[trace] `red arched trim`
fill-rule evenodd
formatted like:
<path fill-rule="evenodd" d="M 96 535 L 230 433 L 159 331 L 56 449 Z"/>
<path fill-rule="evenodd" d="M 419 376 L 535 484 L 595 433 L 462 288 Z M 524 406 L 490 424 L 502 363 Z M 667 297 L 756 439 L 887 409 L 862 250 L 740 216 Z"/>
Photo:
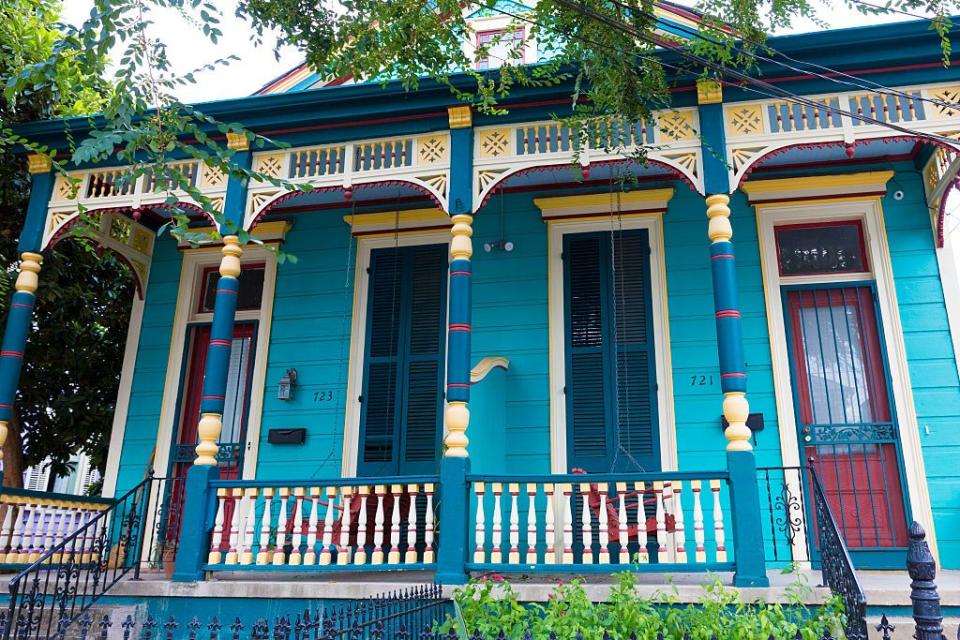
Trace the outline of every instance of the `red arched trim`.
<path fill-rule="evenodd" d="M 137 296 L 142 300 L 144 299 L 146 283 L 140 281 L 140 277 L 133 264 L 127 257 L 108 246 L 102 245 L 97 245 L 97 251 L 107 250 L 126 265 L 134 281 Z M 51 239 L 44 251 L 45 252 L 52 252 L 60 241 L 66 238 L 65 234 L 59 233 Z M 77 217 L 62 228 L 64 229 L 70 227 L 80 217 Z M 116 208 L 112 209 L 103 209 L 97 211 L 119 211 L 123 208 Z"/>
<path fill-rule="evenodd" d="M 938 215 L 936 229 L 936 248 L 941 249 L 944 247 L 944 234 L 947 200 L 951 193 L 955 191 L 960 192 L 960 175 L 954 179 L 952 184 L 945 189 L 940 199 L 937 215 Z"/>
<path fill-rule="evenodd" d="M 270 202 L 256 214 L 246 231 L 252 231 L 262 218 L 282 203 L 308 193 L 333 192 L 346 192 L 345 188 L 341 185 L 314 188 L 310 191 L 291 191 L 283 194 Z M 386 180 L 352 185 L 350 189 L 353 193 L 361 189 L 394 185 L 411 187 L 422 193 L 431 199 L 439 209 L 443 210 L 443 205 L 439 198 L 432 191 L 417 183 L 406 180 Z M 344 206 L 349 204 L 350 200 L 344 197 Z"/>
<path fill-rule="evenodd" d="M 507 175 L 496 180 L 475 210 L 480 210 L 497 190 L 497 185 L 514 177 L 539 172 L 545 172 L 561 168 L 570 168 L 570 164 L 554 164 L 550 165 L 540 165 L 529 167 Z M 667 180 L 672 179 L 679 179 L 685 182 L 693 192 L 697 192 L 697 187 L 683 172 L 668 164 L 658 160 L 648 158 L 645 163 L 659 166 L 668 170 L 668 174 L 661 176 L 649 176 L 653 178 Z M 637 161 L 630 159 L 618 159 L 593 162 L 583 168 L 591 168 L 600 166 L 633 164 Z"/>

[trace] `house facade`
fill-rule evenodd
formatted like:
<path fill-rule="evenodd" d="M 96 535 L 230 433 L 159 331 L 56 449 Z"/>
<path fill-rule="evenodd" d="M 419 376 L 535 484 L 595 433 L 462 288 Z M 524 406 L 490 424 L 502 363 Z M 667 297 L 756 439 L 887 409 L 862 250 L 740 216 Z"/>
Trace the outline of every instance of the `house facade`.
<path fill-rule="evenodd" d="M 208 103 L 206 111 L 285 145 L 252 149 L 244 136 L 226 134 L 236 162 L 306 190 L 264 182 L 244 183 L 191 159 L 179 160 L 198 188 L 256 242 L 214 235 L 197 247 L 156 231 L 167 221 L 162 191 L 145 179 L 127 185 L 117 163 L 75 168 L 81 203 L 100 219 L 99 242 L 128 261 L 137 283 L 103 493 L 119 497 L 152 475 L 180 479 L 177 490 L 150 496 L 149 525 L 177 548 L 175 579 L 192 580 L 223 570 L 433 569 L 446 583 L 483 569 L 604 571 L 636 565 L 650 571 L 735 570 L 740 584 L 763 584 L 771 562 L 816 562 L 809 463 L 858 568 L 902 567 L 909 521 L 921 522 L 941 567 L 960 568 L 960 470 L 960 298 L 946 203 L 959 167 L 960 75 L 942 64 L 939 43 L 920 22 L 772 38 L 774 49 L 838 73 L 800 74 L 761 64 L 764 79 L 800 98 L 762 95 L 736 84 L 678 78 L 671 105 L 646 122 L 603 121 L 576 133 L 557 120 L 568 108 L 571 85 L 514 91 L 506 115 L 492 116 L 453 102 L 447 88 L 426 82 L 412 94 L 393 83 L 323 85 L 306 70 L 295 70 L 254 97 Z M 24 260 L 0 360 L 0 412 L 12 402 L 34 289 L 43 285 L 42 259 L 80 218 L 66 180 L 34 156 L 34 195 L 21 242 Z M 64 149 L 63 123 L 36 123 L 22 134 Z M 854 74 L 871 88 L 841 83 L 840 71 Z M 213 232 L 210 221 L 197 214 L 195 232 Z"/>

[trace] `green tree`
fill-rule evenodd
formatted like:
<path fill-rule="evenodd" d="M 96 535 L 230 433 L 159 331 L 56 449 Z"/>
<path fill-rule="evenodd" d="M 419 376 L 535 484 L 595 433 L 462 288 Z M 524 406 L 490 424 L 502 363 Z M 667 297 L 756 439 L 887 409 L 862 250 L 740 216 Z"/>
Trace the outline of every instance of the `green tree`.
<path fill-rule="evenodd" d="M 88 244 L 68 237 L 45 257 L 35 314 L 35 327 L 28 344 L 14 419 L 4 449 L 4 486 L 21 486 L 24 467 L 49 459 L 55 474 L 67 473 L 71 454 L 80 451 L 90 454 L 95 465 L 102 468 L 110 431 L 112 411 L 116 395 L 133 287 L 125 266 L 110 255 L 98 256 Z M 4 126 L 39 119 L 99 112 L 109 88 L 98 76 L 85 73 L 76 57 L 66 56 L 58 60 L 52 82 L 12 96 L 0 95 L 0 121 Z M 60 2 L 49 0 L 7 0 L 0 8 L 0 78 L 11 78 L 50 55 L 62 35 L 54 26 L 59 16 Z M 30 190 L 29 176 L 23 163 L 13 156 L 11 146 L 0 146 L 0 310 L 5 318 L 18 262 L 17 240 L 23 221 Z"/>

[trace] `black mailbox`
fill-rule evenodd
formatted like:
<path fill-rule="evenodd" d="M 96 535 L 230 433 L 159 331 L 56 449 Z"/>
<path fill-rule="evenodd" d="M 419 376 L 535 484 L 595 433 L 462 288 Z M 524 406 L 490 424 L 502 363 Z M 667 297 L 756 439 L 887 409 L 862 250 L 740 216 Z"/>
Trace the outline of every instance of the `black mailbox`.
<path fill-rule="evenodd" d="M 306 428 L 279 428 L 268 430 L 268 442 L 272 444 L 302 444 L 305 442 Z"/>
<path fill-rule="evenodd" d="M 762 413 L 750 413 L 746 422 L 746 425 L 754 435 L 764 429 L 764 418 Z M 724 416 L 721 416 L 721 425 L 724 430 L 730 425 Z"/>

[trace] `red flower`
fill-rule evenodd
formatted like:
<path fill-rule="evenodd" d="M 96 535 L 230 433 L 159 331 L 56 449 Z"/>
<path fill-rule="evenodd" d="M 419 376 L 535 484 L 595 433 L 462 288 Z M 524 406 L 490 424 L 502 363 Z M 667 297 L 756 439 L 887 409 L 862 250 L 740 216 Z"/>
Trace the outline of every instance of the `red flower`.
<path fill-rule="evenodd" d="M 489 579 L 490 579 L 496 582 L 504 582 L 505 578 L 501 575 L 496 573 L 494 574 L 489 575 Z"/>

